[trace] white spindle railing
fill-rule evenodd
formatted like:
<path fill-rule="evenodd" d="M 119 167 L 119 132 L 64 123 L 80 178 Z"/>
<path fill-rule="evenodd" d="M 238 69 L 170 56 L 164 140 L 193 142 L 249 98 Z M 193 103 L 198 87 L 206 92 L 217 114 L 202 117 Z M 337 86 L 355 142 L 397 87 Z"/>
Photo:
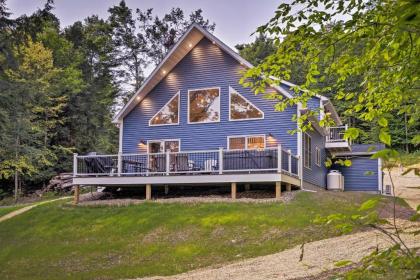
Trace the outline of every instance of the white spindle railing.
<path fill-rule="evenodd" d="M 344 135 L 348 127 L 346 124 L 345 126 L 329 127 L 327 130 L 327 142 L 346 142 L 346 140 L 344 137 Z"/>
<path fill-rule="evenodd" d="M 74 153 L 73 168 L 73 172 L 74 176 L 120 176 L 124 175 L 139 176 L 163 176 L 185 174 L 222 174 L 239 172 L 246 173 L 271 172 L 286 173 L 299 176 L 299 158 L 292 154 L 291 150 L 283 150 L 281 144 L 275 148 L 255 149 L 227 150 L 220 148 L 216 150 L 188 151 L 175 152 L 167 151 L 163 153 L 132 154 L 102 155 L 90 155 L 80 156 Z"/>

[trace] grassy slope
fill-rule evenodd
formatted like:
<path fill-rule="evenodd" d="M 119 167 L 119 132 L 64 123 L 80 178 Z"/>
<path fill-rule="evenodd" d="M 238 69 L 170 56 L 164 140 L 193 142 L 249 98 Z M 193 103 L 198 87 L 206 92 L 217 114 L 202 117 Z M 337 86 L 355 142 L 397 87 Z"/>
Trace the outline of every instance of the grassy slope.
<path fill-rule="evenodd" d="M 334 229 L 312 225 L 311 220 L 318 214 L 324 215 L 337 212 L 346 213 L 353 212 L 357 203 L 370 195 L 354 193 L 300 193 L 291 204 L 222 204 L 198 204 L 194 205 L 149 203 L 124 207 L 75 207 L 61 202 L 57 202 L 37 207 L 27 213 L 4 222 L 0 226 L 0 274 L 7 279 L 63 279 L 67 278 L 88 279 L 96 278 L 107 279 L 136 277 L 150 275 L 163 275 L 174 274 L 200 267 L 276 252 L 302 243 L 329 237 L 337 234 Z"/>

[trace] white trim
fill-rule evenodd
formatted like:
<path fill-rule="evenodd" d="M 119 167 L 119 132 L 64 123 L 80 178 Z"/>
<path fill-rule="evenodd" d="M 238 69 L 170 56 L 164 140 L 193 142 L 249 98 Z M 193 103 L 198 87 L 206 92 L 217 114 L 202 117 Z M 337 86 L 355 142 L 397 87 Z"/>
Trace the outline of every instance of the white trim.
<path fill-rule="evenodd" d="M 229 112 L 229 121 L 241 121 L 256 120 L 260 120 L 265 118 L 265 116 L 264 112 L 260 109 L 253 103 L 244 96 L 234 89 L 233 87 L 229 86 L 229 98 L 228 102 Z M 231 97 L 232 93 L 239 95 L 242 98 L 251 105 L 262 114 L 262 117 L 258 118 L 250 118 L 236 119 L 232 119 L 231 116 Z"/>
<path fill-rule="evenodd" d="M 296 122 L 296 129 L 298 130 L 297 135 L 297 153 L 299 157 L 299 162 L 298 167 L 300 172 L 298 172 L 300 177 L 301 183 L 301 189 L 303 190 L 303 146 L 302 139 L 303 141 L 302 132 L 298 126 L 298 122 Z M 297 118 L 298 120 L 301 116 L 301 113 L 302 105 L 300 101 L 297 105 Z"/>
<path fill-rule="evenodd" d="M 208 88 L 203 88 L 189 89 L 187 92 L 187 123 L 190 124 L 200 124 L 213 123 L 217 123 L 221 121 L 221 88 L 219 87 L 206 87 Z M 190 122 L 190 92 L 193 91 L 205 90 L 209 90 L 212 89 L 218 89 L 219 93 L 219 97 L 218 101 L 219 105 L 219 117 L 217 121 L 212 121 L 194 122 Z"/>
<path fill-rule="evenodd" d="M 179 148 L 178 148 L 180 153 L 181 151 L 181 139 L 179 138 L 175 138 L 171 139 L 157 139 L 147 140 L 147 154 L 154 154 L 165 153 L 166 151 L 161 152 L 157 153 L 150 153 L 149 148 L 149 143 L 163 143 L 163 148 L 165 148 L 165 142 L 174 141 L 178 141 Z"/>
<path fill-rule="evenodd" d="M 123 149 L 123 128 L 124 124 L 122 119 L 121 122 L 119 124 L 119 152 L 122 153 Z"/>
<path fill-rule="evenodd" d="M 262 149 L 266 149 L 266 135 L 264 134 L 253 134 L 249 135 L 233 135 L 227 136 L 227 149 L 228 151 L 243 150 L 257 150 L 255 149 L 249 149 L 247 148 L 248 144 L 247 139 L 251 137 L 262 137 L 264 140 L 264 148 Z M 245 149 L 230 149 L 230 138 L 245 138 Z"/>
<path fill-rule="evenodd" d="M 160 108 L 156 114 L 151 117 L 148 124 L 150 125 L 148 126 L 162 126 L 175 125 L 179 125 L 180 121 L 180 91 L 179 91 L 166 103 Z M 162 110 L 164 108 L 176 98 L 177 97 L 178 99 L 178 121 L 177 123 L 163 124 L 151 124 L 151 122 Z"/>
<path fill-rule="evenodd" d="M 378 158 L 378 189 L 379 193 L 383 193 L 384 192 L 383 189 L 383 182 L 382 165 L 382 159 L 380 158 Z"/>
<path fill-rule="evenodd" d="M 308 133 L 304 132 L 303 134 L 303 141 L 305 137 L 304 136 L 305 135 L 310 138 L 311 145 L 310 146 L 310 160 L 309 162 L 310 166 L 306 166 L 305 163 L 305 143 L 303 143 L 303 157 L 302 157 L 304 164 L 303 162 L 304 168 L 310 169 L 308 170 L 312 170 L 312 138 Z M 303 142 L 305 142 L 304 140 Z"/>
<path fill-rule="evenodd" d="M 319 147 L 317 146 L 315 146 L 315 165 L 318 165 L 316 166 L 321 167 L 321 151 Z"/>
<path fill-rule="evenodd" d="M 234 174 L 212 175 L 202 175 L 198 176 L 193 174 L 184 176 L 180 175 L 168 176 L 151 176 L 149 177 L 143 176 L 99 177 L 77 177 L 73 179 L 73 184 L 84 185 L 112 185 L 125 184 L 129 185 L 146 184 L 199 184 L 212 183 L 235 182 L 239 183 L 242 182 L 272 182 L 281 181 L 283 174 L 273 173 L 265 173 L 260 174 Z"/>

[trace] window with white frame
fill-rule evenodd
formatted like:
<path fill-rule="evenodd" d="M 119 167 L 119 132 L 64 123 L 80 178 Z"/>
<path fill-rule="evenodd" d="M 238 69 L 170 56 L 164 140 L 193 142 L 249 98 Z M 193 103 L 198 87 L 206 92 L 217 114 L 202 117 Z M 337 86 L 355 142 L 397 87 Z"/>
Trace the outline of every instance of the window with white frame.
<path fill-rule="evenodd" d="M 229 116 L 230 120 L 240 120 L 261 119 L 265 118 L 263 112 L 243 96 L 230 87 L 230 109 Z"/>
<path fill-rule="evenodd" d="M 303 136 L 303 149 L 304 163 L 304 167 L 309 168 L 309 169 L 312 168 L 312 148 L 311 137 L 306 133 L 304 133 Z"/>
<path fill-rule="evenodd" d="M 167 140 L 149 140 L 148 143 L 148 153 L 161 153 L 165 152 L 169 150 L 171 152 L 179 152 L 180 150 L 180 140 L 176 139 L 171 139 Z"/>
<path fill-rule="evenodd" d="M 319 147 L 315 147 L 316 154 L 314 155 L 316 156 L 315 159 L 315 163 L 317 166 L 321 166 L 321 151 Z"/>
<path fill-rule="evenodd" d="M 248 149 L 264 149 L 265 147 L 265 136 L 263 135 L 251 135 L 247 136 L 232 136 L 228 137 L 228 148 L 229 150 Z"/>
<path fill-rule="evenodd" d="M 203 123 L 216 122 L 220 121 L 220 88 L 210 88 L 206 89 L 188 90 L 188 123 Z"/>
<path fill-rule="evenodd" d="M 168 103 L 167 103 L 160 109 L 158 113 L 156 113 L 151 119 L 150 118 L 149 125 L 153 126 L 162 125 L 168 125 L 179 124 L 179 108 L 180 104 L 179 99 L 180 96 L 179 91 L 175 96 L 170 99 Z"/>

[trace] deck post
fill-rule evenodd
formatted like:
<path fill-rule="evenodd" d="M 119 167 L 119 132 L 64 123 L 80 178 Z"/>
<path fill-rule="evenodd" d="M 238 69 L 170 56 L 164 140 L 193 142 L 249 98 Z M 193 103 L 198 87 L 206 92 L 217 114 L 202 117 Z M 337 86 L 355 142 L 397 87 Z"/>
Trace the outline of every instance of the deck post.
<path fill-rule="evenodd" d="M 276 199 L 280 199 L 281 197 L 281 182 L 277 181 L 275 187 L 275 191 Z"/>
<path fill-rule="evenodd" d="M 292 157 L 292 153 L 290 149 L 286 152 L 288 152 L 288 171 L 291 175 L 292 171 L 291 173 L 292 163 L 291 164 Z"/>
<path fill-rule="evenodd" d="M 231 197 L 232 199 L 236 199 L 237 195 L 236 197 L 237 190 L 237 186 L 236 182 L 232 182 L 231 185 Z"/>
<path fill-rule="evenodd" d="M 73 177 L 76 177 L 77 175 L 77 158 L 78 154 L 76 153 L 74 153 L 73 156 Z"/>
<path fill-rule="evenodd" d="M 219 174 L 223 174 L 223 147 L 219 147 L 219 155 L 218 153 L 219 161 Z"/>
<path fill-rule="evenodd" d="M 169 175 L 170 167 L 170 153 L 168 149 L 166 152 L 166 175 Z"/>
<path fill-rule="evenodd" d="M 248 183 L 246 183 L 245 186 L 245 191 L 250 191 L 250 189 L 251 185 Z"/>
<path fill-rule="evenodd" d="M 118 152 L 117 165 L 117 172 L 118 176 L 121 176 L 122 170 L 122 153 L 120 152 Z"/>
<path fill-rule="evenodd" d="M 164 187 L 164 191 L 165 195 L 168 195 L 169 191 L 169 185 L 165 185 Z"/>
<path fill-rule="evenodd" d="M 280 173 L 281 173 L 282 167 L 282 148 L 281 144 L 278 144 L 277 151 L 277 172 Z"/>
<path fill-rule="evenodd" d="M 147 200 L 151 200 L 151 184 L 146 184 L 146 195 L 145 199 Z"/>
<path fill-rule="evenodd" d="M 76 206 L 79 202 L 80 194 L 80 187 L 79 185 L 75 185 L 74 188 L 74 200 L 73 202 Z"/>
<path fill-rule="evenodd" d="M 287 192 L 291 192 L 291 185 L 292 184 L 288 183 L 286 185 L 286 190 Z"/>

